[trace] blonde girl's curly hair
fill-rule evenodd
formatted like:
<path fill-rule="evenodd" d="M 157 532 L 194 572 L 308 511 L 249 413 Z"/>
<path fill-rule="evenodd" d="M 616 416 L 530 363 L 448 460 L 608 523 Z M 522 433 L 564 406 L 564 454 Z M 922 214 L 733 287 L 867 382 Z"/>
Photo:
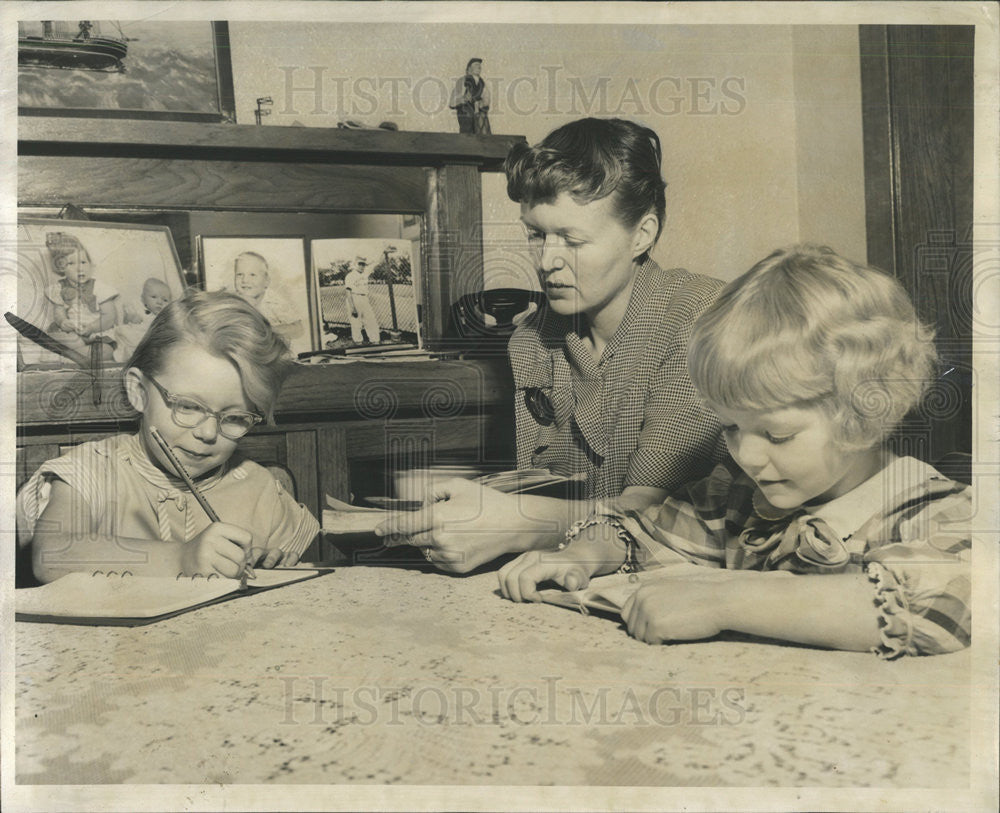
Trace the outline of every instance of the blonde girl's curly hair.
<path fill-rule="evenodd" d="M 704 400 L 724 408 L 764 410 L 804 404 L 822 405 L 837 426 L 837 440 L 846 448 L 866 448 L 882 442 L 920 401 L 938 368 L 932 330 L 918 320 L 910 298 L 897 280 L 873 268 L 850 261 L 825 246 L 799 245 L 776 251 L 727 286 L 710 309 L 696 323 L 689 346 L 688 360 L 691 378 Z"/>

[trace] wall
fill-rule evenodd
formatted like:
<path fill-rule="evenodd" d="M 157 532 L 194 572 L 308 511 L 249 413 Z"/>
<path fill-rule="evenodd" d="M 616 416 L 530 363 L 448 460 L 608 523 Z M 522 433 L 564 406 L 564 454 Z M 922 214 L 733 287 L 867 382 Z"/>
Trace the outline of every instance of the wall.
<path fill-rule="evenodd" d="M 269 125 L 333 126 L 348 119 L 371 127 L 389 119 L 405 130 L 456 132 L 457 125 L 446 99 L 470 56 L 481 57 L 494 100 L 490 115 L 494 132 L 522 134 L 534 143 L 559 124 L 585 115 L 620 116 L 642 121 L 659 132 L 664 150 L 664 174 L 669 184 L 666 224 L 654 257 L 662 264 L 731 279 L 775 247 L 803 239 L 826 242 L 857 258 L 865 257 L 861 123 L 856 26 L 502 25 L 343 23 L 230 22 L 237 111 L 240 123 L 252 123 L 257 98 L 271 97 Z M 502 175 L 484 176 L 484 233 L 487 286 L 534 285 L 515 206 L 507 199 Z"/>
<path fill-rule="evenodd" d="M 860 64 L 858 34 L 856 27 L 793 27 L 793 70 L 797 120 L 797 163 L 799 240 L 824 243 L 853 259 L 864 262 L 867 258 L 863 156 Z"/>

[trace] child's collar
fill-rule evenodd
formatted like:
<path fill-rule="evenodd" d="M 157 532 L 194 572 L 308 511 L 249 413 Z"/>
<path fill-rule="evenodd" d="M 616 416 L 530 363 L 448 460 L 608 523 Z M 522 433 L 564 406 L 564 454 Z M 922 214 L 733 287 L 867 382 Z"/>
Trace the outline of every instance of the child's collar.
<path fill-rule="evenodd" d="M 768 502 L 758 487 L 753 494 L 753 510 L 760 518 L 771 521 L 779 520 L 796 513 L 804 513 L 821 518 L 843 538 L 849 537 L 873 517 L 892 507 L 893 497 L 911 490 L 936 472 L 929 465 L 911 457 L 899 457 L 890 453 L 883 467 L 871 477 L 846 493 L 823 504 L 786 509 L 777 508 Z"/>
<path fill-rule="evenodd" d="M 173 491 L 188 493 L 187 485 L 181 479 L 173 476 L 156 466 L 150 459 L 138 433 L 129 436 L 121 448 L 121 453 L 130 459 L 136 472 L 152 485 L 158 488 Z M 198 489 L 205 490 L 212 489 L 229 471 L 228 461 L 209 475 L 197 481 Z"/>

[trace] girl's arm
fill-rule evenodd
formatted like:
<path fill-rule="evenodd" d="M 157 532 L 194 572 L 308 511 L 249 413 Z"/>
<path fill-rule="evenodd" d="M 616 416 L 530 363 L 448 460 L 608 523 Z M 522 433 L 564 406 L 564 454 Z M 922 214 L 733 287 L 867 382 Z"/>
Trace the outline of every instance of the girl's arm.
<path fill-rule="evenodd" d="M 87 335 L 91 335 L 104 332 L 117 324 L 117 310 L 114 299 L 103 302 L 99 305 L 99 316 L 97 320 L 89 326 L 84 332 Z"/>
<path fill-rule="evenodd" d="M 668 497 L 668 491 L 664 489 L 645 486 L 628 486 L 622 491 L 621 495 L 614 500 L 615 507 L 619 510 L 632 510 L 640 513 L 651 506 L 661 504 Z"/>
<path fill-rule="evenodd" d="M 57 329 L 67 333 L 75 332 L 75 324 L 69 319 L 68 312 L 68 308 L 63 305 L 53 305 L 53 322 Z"/>
<path fill-rule="evenodd" d="M 86 503 L 74 489 L 62 480 L 52 480 L 49 501 L 39 517 L 32 540 L 32 568 L 37 579 L 45 584 L 70 572 L 103 569 L 129 570 L 137 575 L 219 574 L 234 577 L 241 571 L 251 539 L 250 532 L 224 523 L 214 523 L 188 543 L 103 536 L 95 534 L 96 524 Z"/>
<path fill-rule="evenodd" d="M 878 646 L 880 640 L 874 588 L 865 574 L 782 576 L 739 571 L 724 581 L 667 580 L 642 588 L 628 600 L 621 611 L 631 635 L 648 643 L 703 639 L 728 631 L 842 650 L 866 651 Z"/>

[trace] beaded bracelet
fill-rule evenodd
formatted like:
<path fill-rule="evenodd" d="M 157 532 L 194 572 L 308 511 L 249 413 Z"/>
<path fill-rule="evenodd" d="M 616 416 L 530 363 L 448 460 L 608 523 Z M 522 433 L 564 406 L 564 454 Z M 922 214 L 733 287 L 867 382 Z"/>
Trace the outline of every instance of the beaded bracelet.
<path fill-rule="evenodd" d="M 585 519 L 574 522 L 566 532 L 565 537 L 557 546 L 558 551 L 564 550 L 581 532 L 587 528 L 603 524 L 608 525 L 614 528 L 618 539 L 622 541 L 625 547 L 625 560 L 616 572 L 621 573 L 636 573 L 639 569 L 636 552 L 637 544 L 633 536 L 618 520 L 608 516 L 593 515 Z"/>

